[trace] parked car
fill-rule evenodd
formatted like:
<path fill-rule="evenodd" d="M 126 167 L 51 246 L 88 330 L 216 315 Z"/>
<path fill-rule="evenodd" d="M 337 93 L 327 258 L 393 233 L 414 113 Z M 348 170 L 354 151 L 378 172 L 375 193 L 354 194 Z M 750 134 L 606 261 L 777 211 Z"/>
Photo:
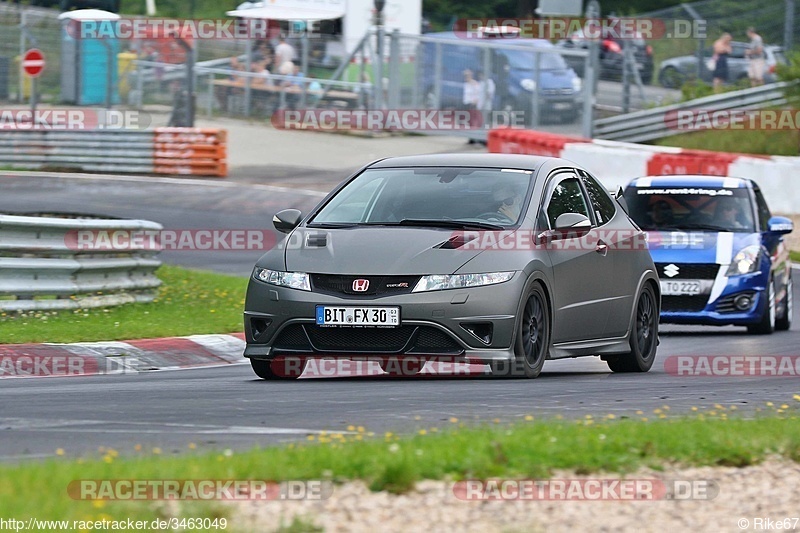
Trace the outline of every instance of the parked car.
<path fill-rule="evenodd" d="M 772 215 L 756 182 L 746 179 L 706 176 L 661 176 L 635 179 L 627 186 L 624 195 L 631 216 L 649 235 L 649 246 L 659 274 L 662 296 L 661 321 L 680 324 L 733 325 L 746 326 L 751 333 L 771 333 L 775 330 L 789 330 L 792 318 L 792 270 L 784 235 L 793 231 L 792 220 Z"/>
<path fill-rule="evenodd" d="M 567 64 L 551 43 L 542 39 L 517 38 L 497 40 L 498 48 L 489 50 L 488 64 L 484 54 L 485 48 L 474 46 L 460 33 L 454 32 L 426 33 L 425 38 L 436 40 L 422 42 L 417 60 L 419 76 L 418 86 L 423 88 L 428 107 L 459 108 L 462 103 L 465 70 L 479 71 L 490 65 L 487 75 L 494 81 L 496 88 L 491 108 L 497 110 L 521 110 L 528 117 L 533 107 L 533 92 L 538 89 L 540 121 L 551 121 L 574 122 L 581 111 L 583 98 L 582 81 Z M 504 49 L 503 45 L 514 46 L 530 46 L 531 52 L 515 49 Z M 538 54 L 539 72 L 534 71 Z M 437 49 L 441 49 L 441 56 L 437 63 Z M 437 78 L 440 91 L 437 99 Z"/>
<path fill-rule="evenodd" d="M 638 71 L 643 84 L 651 84 L 654 70 L 653 49 L 640 34 L 627 39 L 608 35 L 599 42 L 599 49 L 600 79 L 621 80 L 623 76 L 624 54 L 623 46 L 632 46 L 634 55 L 635 66 Z M 583 32 L 577 32 L 569 39 L 565 39 L 555 43 L 557 47 L 569 50 L 574 49 L 589 50 L 589 41 L 583 37 Z M 572 56 L 565 56 L 568 64 L 579 76 L 584 77 L 585 59 Z"/>
<path fill-rule="evenodd" d="M 699 78 L 708 83 L 712 82 L 712 71 L 707 68 L 708 61 L 713 55 L 713 50 L 709 47 L 703 51 L 704 68 L 701 76 L 699 72 L 697 55 L 681 56 L 665 60 L 660 64 L 658 79 L 661 85 L 668 88 L 678 88 L 689 80 Z M 745 55 L 749 43 L 741 42 L 732 42 L 732 52 L 728 58 L 729 77 L 728 82 L 735 83 L 748 79 L 748 59 Z M 765 83 L 772 83 L 777 81 L 776 68 L 778 64 L 787 64 L 787 60 L 782 47 L 774 45 L 765 45 L 764 50 L 766 54 L 766 64 L 767 68 L 764 77 Z"/>
<path fill-rule="evenodd" d="M 283 244 L 269 251 L 258 261 L 249 282 L 244 316 L 247 356 L 255 373 L 265 379 L 298 378 L 308 357 L 379 356 L 385 369 L 390 361 L 413 359 L 415 365 L 398 373 L 418 373 L 426 360 L 468 361 L 489 364 L 496 375 L 538 377 L 545 360 L 599 354 L 614 372 L 647 372 L 656 358 L 660 291 L 655 268 L 646 246 L 628 247 L 629 240 L 644 236 L 619 205 L 588 172 L 563 159 L 503 154 L 444 154 L 391 158 L 372 163 L 349 178 L 305 216 L 293 209 L 278 212 L 273 219 L 276 230 L 288 234 Z M 290 358 L 295 364 L 282 366 Z"/>

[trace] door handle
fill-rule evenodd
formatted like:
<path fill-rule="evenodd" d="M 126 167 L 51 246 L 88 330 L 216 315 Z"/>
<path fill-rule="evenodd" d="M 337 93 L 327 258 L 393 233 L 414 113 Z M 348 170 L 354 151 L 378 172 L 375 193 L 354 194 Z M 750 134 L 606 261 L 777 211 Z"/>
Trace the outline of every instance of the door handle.
<path fill-rule="evenodd" d="M 605 257 L 607 255 L 608 251 L 608 245 L 604 242 L 605 241 L 599 240 L 595 251 L 601 255 Z"/>

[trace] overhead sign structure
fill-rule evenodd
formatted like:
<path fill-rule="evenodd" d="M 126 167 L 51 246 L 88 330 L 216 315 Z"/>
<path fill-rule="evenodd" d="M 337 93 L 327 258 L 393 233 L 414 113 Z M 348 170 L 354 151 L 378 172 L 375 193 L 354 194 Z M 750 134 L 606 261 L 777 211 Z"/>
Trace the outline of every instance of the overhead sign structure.
<path fill-rule="evenodd" d="M 22 67 L 25 74 L 33 78 L 40 76 L 44 70 L 46 62 L 45 61 L 44 55 L 39 49 L 30 49 L 24 54 L 22 61 Z"/>

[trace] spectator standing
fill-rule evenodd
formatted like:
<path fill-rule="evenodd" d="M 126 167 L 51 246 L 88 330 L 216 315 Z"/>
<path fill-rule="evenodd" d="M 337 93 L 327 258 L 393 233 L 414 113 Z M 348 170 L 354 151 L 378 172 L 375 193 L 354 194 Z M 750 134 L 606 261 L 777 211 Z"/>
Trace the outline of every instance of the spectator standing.
<path fill-rule="evenodd" d="M 731 44 L 732 38 L 731 34 L 726 32 L 718 39 L 714 43 L 713 48 L 715 63 L 713 71 L 713 82 L 714 92 L 720 92 L 722 85 L 728 81 L 729 74 L 728 61 L 728 56 L 732 53 L 732 48 Z"/>
<path fill-rule="evenodd" d="M 467 69 L 463 73 L 464 77 L 463 94 L 462 102 L 463 106 L 463 109 L 472 110 L 478 109 L 478 106 L 480 102 L 481 86 L 479 82 L 474 79 L 472 70 Z"/>
<path fill-rule="evenodd" d="M 275 62 L 281 66 L 288 62 L 294 62 L 296 58 L 296 52 L 294 48 L 291 44 L 287 43 L 285 37 L 281 36 L 278 44 L 275 49 Z"/>
<path fill-rule="evenodd" d="M 748 75 L 752 87 L 758 86 L 764 84 L 764 74 L 766 66 L 764 50 L 762 37 L 757 33 L 752 26 L 747 29 L 747 34 L 750 40 L 749 47 L 745 54 L 748 59 Z"/>

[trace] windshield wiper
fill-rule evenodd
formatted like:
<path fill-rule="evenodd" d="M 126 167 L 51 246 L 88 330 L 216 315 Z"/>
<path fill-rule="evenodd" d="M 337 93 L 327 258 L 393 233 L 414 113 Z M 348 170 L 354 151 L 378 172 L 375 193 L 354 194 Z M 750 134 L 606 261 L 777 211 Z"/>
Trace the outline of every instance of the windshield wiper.
<path fill-rule="evenodd" d="M 388 223 L 387 225 L 413 226 L 428 227 L 458 228 L 462 229 L 473 228 L 498 231 L 505 230 L 504 226 L 487 222 L 480 222 L 457 220 L 429 219 L 403 219 L 395 223 Z"/>

